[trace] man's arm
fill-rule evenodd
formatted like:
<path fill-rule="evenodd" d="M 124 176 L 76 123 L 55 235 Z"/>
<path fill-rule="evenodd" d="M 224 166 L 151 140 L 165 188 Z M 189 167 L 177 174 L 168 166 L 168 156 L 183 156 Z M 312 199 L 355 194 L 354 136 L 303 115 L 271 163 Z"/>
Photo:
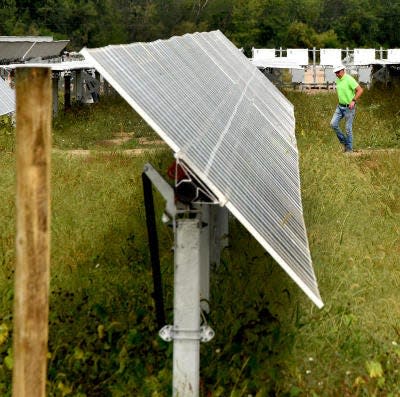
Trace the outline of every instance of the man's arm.
<path fill-rule="evenodd" d="M 354 108 L 356 102 L 362 94 L 364 90 L 363 89 L 359 84 L 355 89 L 355 95 L 351 103 L 350 104 L 350 109 Z"/>

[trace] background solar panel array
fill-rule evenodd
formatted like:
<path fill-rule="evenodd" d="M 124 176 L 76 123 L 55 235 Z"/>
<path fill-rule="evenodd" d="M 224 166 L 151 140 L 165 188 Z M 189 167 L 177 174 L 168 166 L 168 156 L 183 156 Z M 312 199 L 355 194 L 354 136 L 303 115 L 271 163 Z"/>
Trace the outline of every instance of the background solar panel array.
<path fill-rule="evenodd" d="M 53 71 L 59 72 L 64 71 L 80 70 L 85 69 L 94 69 L 93 65 L 88 62 L 84 60 L 82 61 L 74 61 L 52 62 L 49 61 L 43 62 L 15 63 L 4 65 L 0 65 L 0 69 L 3 69 L 7 71 L 13 70 L 18 68 L 31 67 L 44 67 L 49 68 Z"/>
<path fill-rule="evenodd" d="M 231 42 L 219 31 L 205 33 L 197 33 L 149 43 L 138 43 L 94 49 L 82 49 L 82 53 L 106 79 L 171 147 L 178 158 L 188 165 L 197 175 L 243 224 L 312 300 L 318 307 L 322 305 L 311 261 L 303 215 L 300 191 L 298 156 L 294 131 L 295 124 L 293 106 Z"/>
<path fill-rule="evenodd" d="M 8 114 L 9 113 L 14 112 L 16 107 L 15 100 L 15 91 L 11 89 L 7 83 L 0 76 L 0 115 Z"/>
<path fill-rule="evenodd" d="M 40 57 L 44 58 L 51 57 L 57 57 L 65 48 L 69 42 L 69 40 L 52 41 L 23 41 L 19 40 L 15 41 L 0 41 L 0 62 L 5 63 L 15 61 L 29 60 L 30 59 Z"/>

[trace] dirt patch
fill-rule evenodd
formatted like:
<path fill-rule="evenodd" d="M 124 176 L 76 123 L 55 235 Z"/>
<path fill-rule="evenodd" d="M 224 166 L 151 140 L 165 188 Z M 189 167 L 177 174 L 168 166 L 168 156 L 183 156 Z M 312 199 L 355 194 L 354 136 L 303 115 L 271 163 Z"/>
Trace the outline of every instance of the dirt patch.
<path fill-rule="evenodd" d="M 133 138 L 135 133 L 131 133 L 121 132 L 119 133 L 114 134 L 115 138 L 107 140 L 104 140 L 96 142 L 96 145 L 106 147 L 118 145 L 122 145 L 123 143 L 127 142 Z"/>
<path fill-rule="evenodd" d="M 158 150 L 158 148 L 137 148 L 133 149 L 119 150 L 112 151 L 106 150 L 102 150 L 98 151 L 94 150 L 79 149 L 67 150 L 53 149 L 52 152 L 55 153 L 61 153 L 68 156 L 77 157 L 88 157 L 92 155 L 100 156 L 105 155 L 103 156 L 108 156 L 112 153 L 113 154 L 127 156 L 137 156 L 142 154 L 146 152 L 150 152 Z"/>
<path fill-rule="evenodd" d="M 163 140 L 159 139 L 152 139 L 148 137 L 141 137 L 137 139 L 138 143 L 138 144 L 143 145 L 166 145 L 166 144 Z"/>
<path fill-rule="evenodd" d="M 116 133 L 112 139 L 104 140 L 96 142 L 96 145 L 104 147 L 119 146 L 135 138 L 133 132 L 130 133 L 126 132 L 119 132 L 121 133 Z M 140 137 L 136 139 L 138 144 L 144 146 L 155 145 L 159 146 L 160 145 L 165 145 L 164 141 L 160 139 L 155 139 L 148 137 Z"/>
<path fill-rule="evenodd" d="M 375 171 L 379 170 L 380 164 L 381 163 L 376 160 L 370 159 L 365 159 L 362 163 L 361 168 L 364 172 L 368 170 L 369 171 Z"/>
<path fill-rule="evenodd" d="M 139 147 L 131 149 L 119 150 L 121 149 L 111 150 L 95 150 L 77 149 L 67 150 L 53 149 L 53 153 L 62 153 L 69 156 L 89 157 L 91 155 L 109 155 L 112 153 L 129 156 L 135 156 L 143 154 L 145 152 L 154 151 L 160 149 L 160 147 L 167 147 L 166 143 L 160 139 L 154 139 L 151 137 L 140 137 L 136 139 Z M 134 138 L 134 133 L 122 132 L 114 134 L 114 138 L 108 140 L 104 140 L 96 142 L 97 146 L 110 148 L 119 146 L 129 141 Z"/>
<path fill-rule="evenodd" d="M 53 154 L 62 154 L 70 156 L 76 156 L 87 157 L 90 155 L 91 151 L 89 150 L 82 149 L 64 150 L 53 148 L 52 151 Z"/>
<path fill-rule="evenodd" d="M 380 149 L 376 148 L 377 149 L 370 148 L 366 148 L 368 149 L 356 149 L 353 153 L 353 155 L 367 155 L 377 153 L 387 153 L 389 154 L 396 153 L 400 152 L 400 149 L 398 148 L 384 148 Z"/>

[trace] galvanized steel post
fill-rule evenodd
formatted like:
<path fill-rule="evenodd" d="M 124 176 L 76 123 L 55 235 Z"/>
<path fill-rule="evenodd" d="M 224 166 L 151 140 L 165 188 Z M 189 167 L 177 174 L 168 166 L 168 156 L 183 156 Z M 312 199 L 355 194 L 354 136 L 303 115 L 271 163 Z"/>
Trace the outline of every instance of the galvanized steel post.
<path fill-rule="evenodd" d="M 58 98 L 58 93 L 59 81 L 60 73 L 58 72 L 53 72 L 52 75 L 52 89 L 53 109 L 53 115 L 57 115 L 58 111 L 58 103 L 59 105 Z"/>
<path fill-rule="evenodd" d="M 201 212 L 200 227 L 200 286 L 200 309 L 208 313 L 210 309 L 209 303 L 210 289 L 210 221 L 210 205 L 200 205 Z"/>
<path fill-rule="evenodd" d="M 176 227 L 174 283 L 174 311 L 173 344 L 173 397 L 199 397 L 200 344 L 200 271 L 201 261 L 200 257 L 201 235 L 201 221 L 194 219 L 177 219 Z"/>

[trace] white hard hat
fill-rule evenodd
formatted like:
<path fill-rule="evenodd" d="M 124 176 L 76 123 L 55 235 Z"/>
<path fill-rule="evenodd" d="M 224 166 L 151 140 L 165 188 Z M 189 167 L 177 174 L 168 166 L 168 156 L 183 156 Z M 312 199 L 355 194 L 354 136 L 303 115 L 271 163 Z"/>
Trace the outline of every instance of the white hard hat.
<path fill-rule="evenodd" d="M 346 68 L 344 67 L 346 66 L 340 65 L 338 65 L 334 67 L 333 70 L 334 73 L 338 72 Z"/>

